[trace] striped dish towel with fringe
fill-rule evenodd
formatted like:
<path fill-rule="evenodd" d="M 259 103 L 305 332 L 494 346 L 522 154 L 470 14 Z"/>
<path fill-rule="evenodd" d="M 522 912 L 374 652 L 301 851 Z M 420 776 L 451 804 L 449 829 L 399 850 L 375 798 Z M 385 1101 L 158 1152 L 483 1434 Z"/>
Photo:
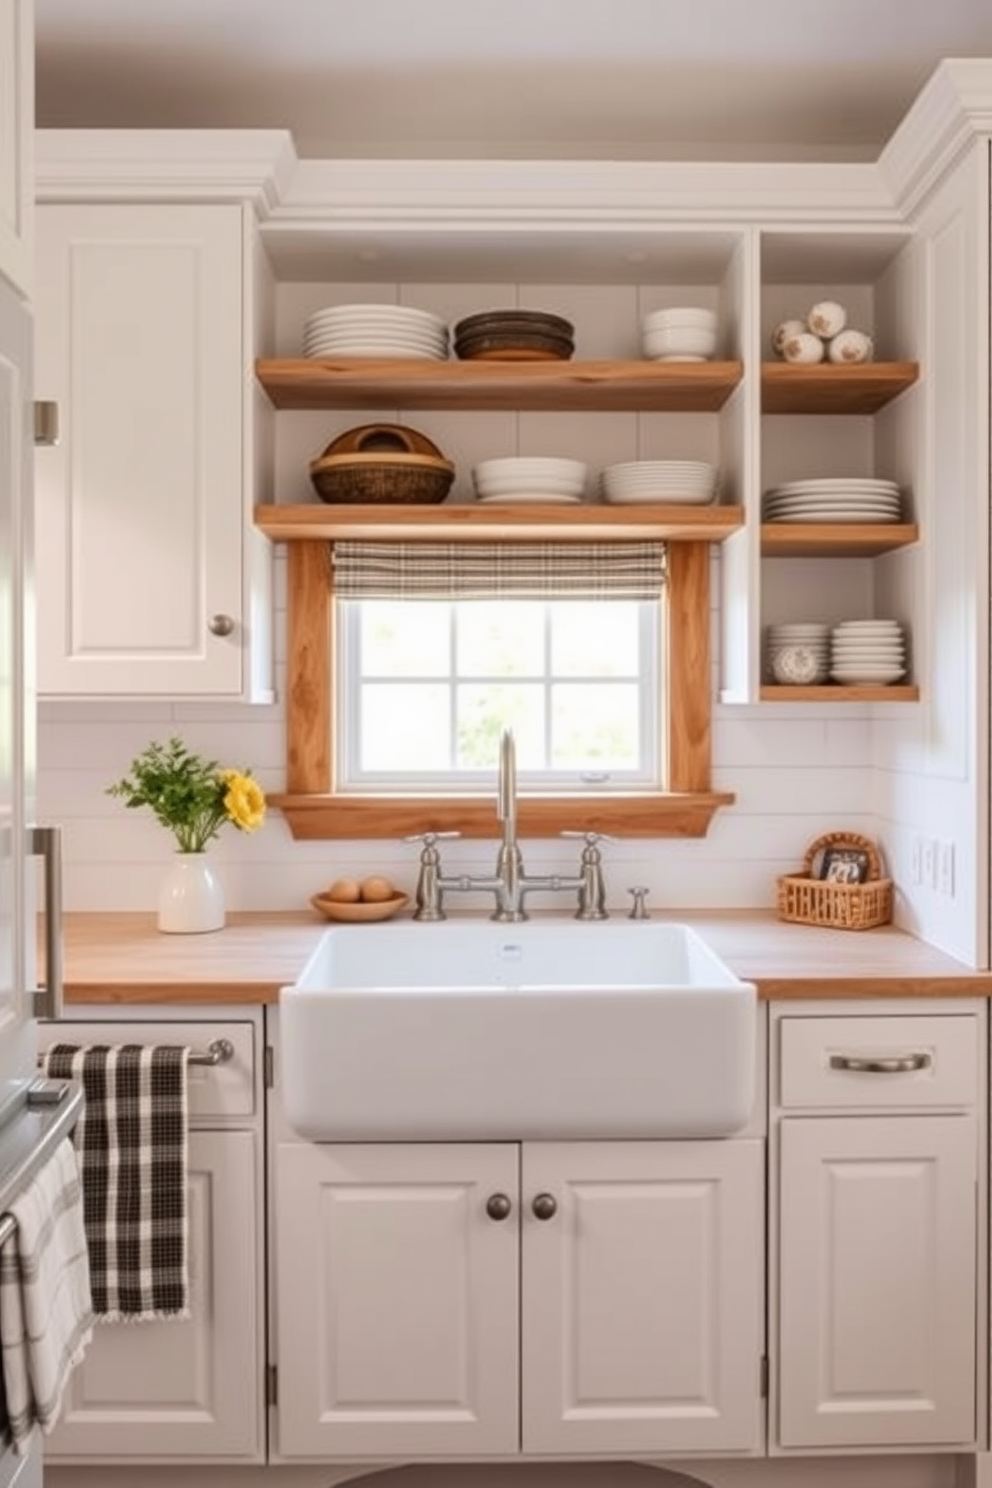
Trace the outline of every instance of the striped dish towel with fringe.
<path fill-rule="evenodd" d="M 65 1385 L 91 1338 L 93 1319 L 77 1158 L 69 1138 L 65 1138 L 36 1177 L 10 1203 L 7 1211 L 15 1222 L 13 1231 L 0 1248 L 0 1350 L 7 1423 L 16 1451 L 23 1455 L 35 1425 L 49 1433 L 58 1418 Z"/>
<path fill-rule="evenodd" d="M 47 1077 L 77 1079 L 82 1085 L 86 1103 L 73 1137 L 80 1168 L 94 1310 L 99 1321 L 140 1321 L 188 1318 L 189 1310 L 187 1181 L 188 1153 L 187 1047 L 130 1045 L 82 1047 L 60 1043 L 48 1049 L 43 1068 Z"/>

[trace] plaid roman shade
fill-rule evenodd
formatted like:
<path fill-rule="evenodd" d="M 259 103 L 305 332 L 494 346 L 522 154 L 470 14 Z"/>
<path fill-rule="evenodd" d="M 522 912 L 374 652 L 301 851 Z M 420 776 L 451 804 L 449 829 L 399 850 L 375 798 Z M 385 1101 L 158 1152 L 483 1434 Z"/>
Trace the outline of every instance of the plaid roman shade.
<path fill-rule="evenodd" d="M 666 547 L 662 542 L 558 543 L 364 543 L 338 542 L 333 546 L 334 592 L 341 599 L 490 599 L 504 597 L 546 599 L 657 599 L 666 583 Z"/>

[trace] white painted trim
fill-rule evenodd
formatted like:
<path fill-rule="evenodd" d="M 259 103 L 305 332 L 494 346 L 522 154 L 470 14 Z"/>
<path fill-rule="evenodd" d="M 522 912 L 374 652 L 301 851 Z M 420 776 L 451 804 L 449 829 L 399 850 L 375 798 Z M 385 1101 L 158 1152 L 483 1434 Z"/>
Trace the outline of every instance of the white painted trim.
<path fill-rule="evenodd" d="M 145 202 L 171 200 L 251 201 L 263 218 L 286 190 L 298 163 L 290 133 L 279 130 L 93 130 L 38 130 L 34 137 L 37 198 L 44 202 L 102 200 Z"/>
<path fill-rule="evenodd" d="M 518 225 L 560 227 L 573 223 L 614 228 L 656 224 L 738 228 L 741 223 L 818 222 L 838 216 L 849 226 L 865 223 L 888 225 L 901 222 L 875 165 L 803 165 L 667 162 L 302 160 L 269 222 L 275 226 L 336 225 L 341 226 L 400 224 L 406 228 L 494 222 L 510 232 Z"/>
<path fill-rule="evenodd" d="M 880 154 L 877 167 L 902 215 L 909 216 L 979 134 L 992 135 L 992 59 L 950 59 L 941 61 Z"/>

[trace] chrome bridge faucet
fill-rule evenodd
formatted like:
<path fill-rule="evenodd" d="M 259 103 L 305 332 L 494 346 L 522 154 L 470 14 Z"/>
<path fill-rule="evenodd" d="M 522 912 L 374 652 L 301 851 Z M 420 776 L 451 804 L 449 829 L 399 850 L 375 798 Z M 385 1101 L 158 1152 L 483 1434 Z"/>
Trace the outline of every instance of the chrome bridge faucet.
<path fill-rule="evenodd" d="M 515 746 L 512 732 L 507 728 L 501 734 L 497 788 L 497 819 L 502 823 L 502 836 L 493 875 L 443 876 L 437 841 L 458 836 L 458 832 L 428 832 L 405 839 L 422 842 L 414 919 L 422 921 L 444 920 L 443 897 L 446 892 L 492 891 L 496 901 L 491 920 L 510 924 L 528 919 L 524 906 L 525 895 L 533 889 L 554 892 L 575 891 L 578 899 L 577 920 L 601 920 L 607 918 L 600 841 L 611 840 L 596 832 L 564 831 L 560 835 L 584 840 L 579 874 L 572 876 L 553 875 L 529 876 L 525 871 L 517 834 L 517 807 Z"/>

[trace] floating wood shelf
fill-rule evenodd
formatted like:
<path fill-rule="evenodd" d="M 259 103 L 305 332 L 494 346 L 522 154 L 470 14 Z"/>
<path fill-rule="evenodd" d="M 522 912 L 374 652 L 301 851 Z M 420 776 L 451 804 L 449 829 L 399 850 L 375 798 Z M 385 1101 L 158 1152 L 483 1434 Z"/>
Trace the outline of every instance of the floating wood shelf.
<path fill-rule="evenodd" d="M 872 557 L 917 543 L 919 535 L 918 527 L 911 523 L 867 524 L 794 524 L 784 523 L 763 523 L 760 536 L 762 554 L 771 557 Z"/>
<path fill-rule="evenodd" d="M 797 365 L 779 361 L 763 363 L 761 374 L 761 403 L 763 413 L 790 414 L 874 414 L 918 380 L 919 368 L 916 362 L 875 362 L 852 366 L 827 364 Z"/>
<path fill-rule="evenodd" d="M 256 364 L 257 377 L 277 409 L 383 409 L 426 410 L 645 411 L 706 412 L 720 409 L 743 376 L 740 361 L 668 363 L 645 361 L 568 361 L 524 362 L 351 359 L 260 359 Z"/>
<path fill-rule="evenodd" d="M 858 686 L 835 684 L 812 686 L 770 684 L 761 686 L 759 694 L 761 701 L 775 702 L 838 703 L 842 702 L 897 703 L 914 702 L 919 700 L 919 688 L 914 685 L 884 685 Z"/>
<path fill-rule="evenodd" d="M 532 505 L 441 504 L 420 506 L 352 505 L 261 505 L 255 508 L 255 525 L 272 540 L 300 540 L 477 541 L 584 541 L 665 540 L 720 542 L 743 525 L 743 508 L 736 506 L 582 504 L 566 506 L 536 502 Z"/>

